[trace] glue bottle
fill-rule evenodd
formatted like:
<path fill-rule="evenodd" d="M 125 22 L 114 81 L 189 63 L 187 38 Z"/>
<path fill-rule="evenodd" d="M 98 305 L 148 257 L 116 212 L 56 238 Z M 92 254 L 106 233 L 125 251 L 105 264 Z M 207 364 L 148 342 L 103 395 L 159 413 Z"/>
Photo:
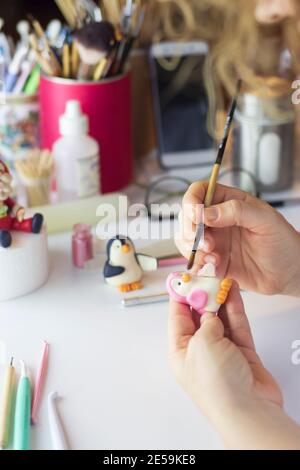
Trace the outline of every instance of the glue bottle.
<path fill-rule="evenodd" d="M 82 113 L 81 107 L 79 101 L 75 100 L 71 100 L 66 103 L 65 114 L 61 115 L 59 121 L 59 128 L 61 136 L 53 145 L 53 154 L 55 163 L 56 181 L 58 197 L 58 201 L 68 201 L 80 198 L 90 197 L 100 192 L 99 163 L 99 147 L 97 141 L 88 135 L 88 117 Z"/>

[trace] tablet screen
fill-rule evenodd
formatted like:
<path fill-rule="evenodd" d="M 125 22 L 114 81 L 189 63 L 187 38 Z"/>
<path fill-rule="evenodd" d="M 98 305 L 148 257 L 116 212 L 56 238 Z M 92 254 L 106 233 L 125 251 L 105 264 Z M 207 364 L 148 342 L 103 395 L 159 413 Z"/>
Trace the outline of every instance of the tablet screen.
<path fill-rule="evenodd" d="M 156 113 L 157 129 L 162 164 L 169 167 L 187 165 L 196 165 L 210 163 L 214 157 L 213 147 L 214 143 L 208 132 L 207 125 L 209 108 L 207 95 L 204 84 L 203 75 L 203 68 L 206 54 L 202 51 L 200 47 L 192 49 L 190 54 L 187 47 L 181 51 L 177 51 L 175 46 L 171 56 L 171 48 L 163 51 L 166 55 L 160 53 L 158 45 L 152 57 L 153 81 Z"/>

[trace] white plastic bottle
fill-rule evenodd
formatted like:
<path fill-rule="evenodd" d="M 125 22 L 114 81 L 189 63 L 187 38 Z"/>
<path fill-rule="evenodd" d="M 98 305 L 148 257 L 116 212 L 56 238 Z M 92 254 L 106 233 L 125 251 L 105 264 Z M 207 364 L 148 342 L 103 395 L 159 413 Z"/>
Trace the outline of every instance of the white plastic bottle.
<path fill-rule="evenodd" d="M 55 162 L 55 167 L 58 197 L 59 201 L 67 201 L 92 196 L 100 192 L 99 164 L 99 146 L 95 139 L 88 136 L 88 117 L 82 113 L 81 107 L 79 101 L 75 100 L 71 100 L 66 103 L 65 114 L 60 117 L 59 126 L 61 137 L 53 145 L 53 154 Z"/>

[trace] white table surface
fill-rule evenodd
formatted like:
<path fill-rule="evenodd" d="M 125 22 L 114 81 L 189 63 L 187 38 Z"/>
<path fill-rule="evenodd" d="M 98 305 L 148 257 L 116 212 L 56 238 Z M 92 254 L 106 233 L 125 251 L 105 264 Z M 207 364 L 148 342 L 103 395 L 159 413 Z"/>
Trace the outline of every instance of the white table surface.
<path fill-rule="evenodd" d="M 70 234 L 50 236 L 51 272 L 48 283 L 35 293 L 19 299 L 0 304 L 0 337 L 6 350 L 7 359 L 13 354 L 17 362 L 21 358 L 26 361 L 33 375 L 38 367 L 43 339 L 50 342 L 49 368 L 40 413 L 39 424 L 32 430 L 32 449 L 51 449 L 51 441 L 48 425 L 46 395 L 56 388 L 62 397 L 59 407 L 70 445 L 72 449 L 214 449 L 222 447 L 218 437 L 171 376 L 167 361 L 167 340 L 166 335 L 167 303 L 125 309 L 120 306 L 120 296 L 103 283 L 101 271 L 78 271 L 73 268 L 70 259 Z M 291 343 L 300 337 L 300 299 L 281 297 L 268 297 L 246 293 L 244 297 L 259 352 L 265 364 L 278 380 L 284 392 L 286 411 L 300 423 L 300 367 L 291 363 Z M 144 280 L 154 291 L 163 290 L 167 270 L 160 270 L 159 275 L 152 273 Z M 300 206 L 284 210 L 284 214 L 300 230 Z"/>

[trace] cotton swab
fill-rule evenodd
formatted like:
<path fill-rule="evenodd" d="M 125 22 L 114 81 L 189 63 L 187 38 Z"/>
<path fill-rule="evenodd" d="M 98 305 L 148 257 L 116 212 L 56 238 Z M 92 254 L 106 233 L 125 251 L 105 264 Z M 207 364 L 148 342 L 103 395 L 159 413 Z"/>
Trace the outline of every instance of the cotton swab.
<path fill-rule="evenodd" d="M 49 349 L 49 345 L 45 340 L 43 350 L 41 361 L 36 380 L 34 388 L 33 398 L 31 412 L 31 420 L 32 424 L 36 424 L 37 422 L 38 409 L 40 404 L 42 393 L 43 388 L 45 380 L 48 361 Z"/>

